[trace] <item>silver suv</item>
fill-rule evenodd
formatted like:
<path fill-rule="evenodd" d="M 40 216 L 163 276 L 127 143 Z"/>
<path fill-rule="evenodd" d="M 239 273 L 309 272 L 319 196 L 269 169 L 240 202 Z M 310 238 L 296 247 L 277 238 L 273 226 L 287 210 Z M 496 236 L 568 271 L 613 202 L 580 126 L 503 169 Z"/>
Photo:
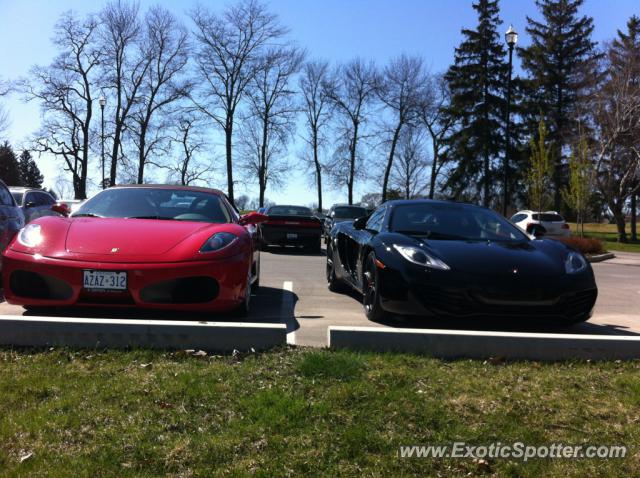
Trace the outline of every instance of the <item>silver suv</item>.
<path fill-rule="evenodd" d="M 25 222 L 28 223 L 37 218 L 44 216 L 59 215 L 51 210 L 51 206 L 57 202 L 52 195 L 44 190 L 21 187 L 9 187 L 10 192 L 18 206 L 20 206 L 24 214 Z"/>
<path fill-rule="evenodd" d="M 511 222 L 527 233 L 537 235 L 541 235 L 567 237 L 571 235 L 570 227 L 562 216 L 558 212 L 554 211 L 537 212 L 529 210 L 524 210 L 517 213 L 511 217 Z"/>

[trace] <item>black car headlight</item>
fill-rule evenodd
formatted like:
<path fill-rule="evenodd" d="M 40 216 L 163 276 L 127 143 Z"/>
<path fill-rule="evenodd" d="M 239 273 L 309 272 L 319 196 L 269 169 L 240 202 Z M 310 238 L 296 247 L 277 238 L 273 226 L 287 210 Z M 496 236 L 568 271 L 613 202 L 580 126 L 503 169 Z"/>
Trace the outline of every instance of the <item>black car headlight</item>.
<path fill-rule="evenodd" d="M 237 236 L 231 233 L 225 232 L 220 232 L 211 236 L 202 246 L 198 252 L 213 252 L 221 250 L 233 243 L 237 238 Z"/>
<path fill-rule="evenodd" d="M 583 256 L 579 253 L 575 252 L 569 252 L 565 260 L 565 270 L 567 274 L 576 274 L 584 271 L 587 267 L 587 262 Z"/>
<path fill-rule="evenodd" d="M 32 248 L 38 246 L 42 241 L 41 226 L 38 224 L 29 224 L 18 232 L 18 242 L 26 247 Z"/>
<path fill-rule="evenodd" d="M 430 255 L 423 250 L 419 248 L 394 244 L 393 246 L 396 251 L 407 260 L 415 264 L 438 270 L 450 270 L 450 267 L 442 261 Z"/>

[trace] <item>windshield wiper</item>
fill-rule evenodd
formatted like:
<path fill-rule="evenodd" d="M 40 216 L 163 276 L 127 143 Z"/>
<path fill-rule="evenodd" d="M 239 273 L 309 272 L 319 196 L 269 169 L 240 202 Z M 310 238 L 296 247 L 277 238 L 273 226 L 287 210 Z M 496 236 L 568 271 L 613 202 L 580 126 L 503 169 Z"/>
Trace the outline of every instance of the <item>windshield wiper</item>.
<path fill-rule="evenodd" d="M 71 217 L 92 217 L 100 218 L 104 217 L 93 213 L 75 213 L 77 214 L 72 214 Z"/>
<path fill-rule="evenodd" d="M 148 216 L 132 216 L 124 218 L 126 219 L 148 219 L 167 220 L 172 220 L 175 218 L 171 217 L 162 216 L 154 215 L 150 215 Z"/>

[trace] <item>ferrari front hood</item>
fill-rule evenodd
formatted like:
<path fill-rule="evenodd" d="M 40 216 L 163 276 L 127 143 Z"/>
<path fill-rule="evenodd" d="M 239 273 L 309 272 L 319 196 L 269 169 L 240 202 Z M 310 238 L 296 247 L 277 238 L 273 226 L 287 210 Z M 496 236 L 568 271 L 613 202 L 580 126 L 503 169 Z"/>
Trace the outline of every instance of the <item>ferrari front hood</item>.
<path fill-rule="evenodd" d="M 192 234 L 210 225 L 196 222 L 144 219 L 94 218 L 75 218 L 68 229 L 65 245 L 66 251 L 70 253 L 107 255 L 112 254 L 119 256 L 156 256 L 166 253 Z"/>

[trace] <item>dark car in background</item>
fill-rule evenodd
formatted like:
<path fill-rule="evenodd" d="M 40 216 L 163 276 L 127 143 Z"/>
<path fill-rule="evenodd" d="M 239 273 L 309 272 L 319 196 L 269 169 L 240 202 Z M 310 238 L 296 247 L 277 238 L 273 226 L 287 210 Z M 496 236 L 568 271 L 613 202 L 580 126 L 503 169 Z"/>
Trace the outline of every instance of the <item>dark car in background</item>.
<path fill-rule="evenodd" d="M 309 207 L 290 205 L 275 205 L 266 208 L 264 213 L 269 219 L 260 225 L 263 247 L 274 246 L 302 246 L 313 251 L 319 252 L 321 248 L 322 222 L 318 219 Z"/>
<path fill-rule="evenodd" d="M 585 321 L 590 317 L 597 297 L 597 287 L 591 266 L 581 253 L 559 241 L 544 239 L 536 241 L 498 214 L 485 207 L 447 201 L 419 200 L 398 200 L 385 203 L 376 209 L 371 216 L 348 223 L 341 223 L 332 229 L 327 251 L 326 273 L 329 289 L 338 291 L 342 285 L 348 285 L 362 293 L 365 312 L 369 319 L 379 321 L 396 314 L 446 318 L 505 318 L 519 320 L 548 320 L 561 325 Z"/>
<path fill-rule="evenodd" d="M 26 224 L 39 217 L 56 215 L 58 214 L 50 209 L 56 202 L 55 198 L 49 193 L 43 190 L 21 187 L 10 187 L 9 189 L 17 205 L 21 207 L 23 212 Z"/>
<path fill-rule="evenodd" d="M 16 234 L 25 224 L 24 216 L 22 210 L 16 203 L 12 195 L 4 182 L 0 179 L 0 252 L 4 250 Z"/>
<path fill-rule="evenodd" d="M 336 223 L 343 222 L 350 222 L 360 217 L 369 215 L 365 207 L 345 204 L 335 204 L 329 210 L 323 224 L 325 237 L 328 238 L 330 231 Z"/>

